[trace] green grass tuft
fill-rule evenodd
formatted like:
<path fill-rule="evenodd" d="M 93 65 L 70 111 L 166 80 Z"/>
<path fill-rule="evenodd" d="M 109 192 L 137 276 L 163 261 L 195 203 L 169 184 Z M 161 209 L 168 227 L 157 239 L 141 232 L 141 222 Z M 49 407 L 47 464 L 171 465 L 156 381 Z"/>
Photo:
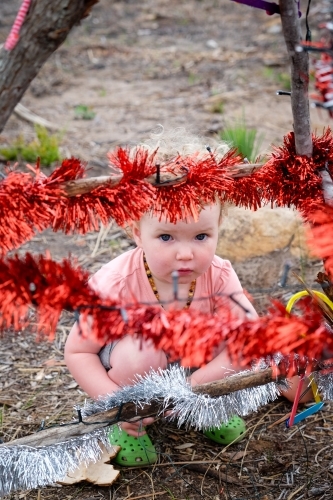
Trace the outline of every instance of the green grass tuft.
<path fill-rule="evenodd" d="M 95 118 L 96 114 L 91 107 L 84 105 L 80 104 L 80 105 L 75 106 L 74 110 L 75 116 L 76 119 L 91 120 Z"/>
<path fill-rule="evenodd" d="M 254 162 L 258 156 L 263 140 L 263 134 L 258 135 L 257 129 L 253 128 L 246 128 L 244 117 L 233 125 L 227 124 L 225 128 L 219 132 L 220 139 L 228 143 L 232 147 L 236 148 L 243 158 L 247 158 L 250 162 Z"/>
<path fill-rule="evenodd" d="M 4 148 L 0 148 L 0 154 L 8 161 L 25 161 L 31 163 L 35 163 L 39 157 L 42 165 L 45 166 L 49 166 L 56 161 L 60 160 L 59 143 L 60 140 L 59 135 L 53 135 L 49 134 L 46 128 L 39 125 L 35 126 L 36 139 L 27 144 L 22 136 L 17 137 L 10 146 Z"/>

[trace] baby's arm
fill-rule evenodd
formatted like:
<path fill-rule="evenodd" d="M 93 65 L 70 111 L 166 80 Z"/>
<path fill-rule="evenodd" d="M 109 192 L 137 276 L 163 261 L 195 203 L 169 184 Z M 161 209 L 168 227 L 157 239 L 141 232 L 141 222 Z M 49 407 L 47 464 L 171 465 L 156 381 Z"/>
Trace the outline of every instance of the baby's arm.
<path fill-rule="evenodd" d="M 217 274 L 215 293 L 220 293 L 225 297 L 233 297 L 234 299 L 228 298 L 228 305 L 235 316 L 246 319 L 254 319 L 258 316 L 256 311 L 250 301 L 245 295 L 240 282 L 236 273 L 232 267 L 229 261 L 224 261 L 221 275 Z M 240 370 L 240 367 L 232 365 L 229 357 L 225 348 L 225 343 L 221 342 L 220 347 L 216 350 L 214 359 L 194 372 L 190 378 L 192 386 L 215 381 L 230 375 Z M 218 314 L 218 306 L 215 314 Z"/>
<path fill-rule="evenodd" d="M 69 370 L 79 385 L 91 398 L 96 399 L 100 396 L 111 394 L 122 388 L 112 380 L 113 370 L 106 371 L 99 358 L 98 353 L 101 348 L 100 344 L 90 339 L 84 338 L 80 335 L 77 323 L 75 323 L 68 337 L 65 347 L 65 360 Z M 132 436 L 136 437 L 144 435 L 146 432 L 144 426 L 154 423 L 154 418 L 149 417 L 138 421 L 132 422 L 122 422 L 122 429 Z M 120 364 L 123 368 L 127 366 L 127 371 L 131 369 L 131 363 L 130 366 L 124 365 L 124 360 L 130 360 L 130 353 L 127 347 L 124 355 L 120 354 L 120 358 L 115 365 Z M 164 369 L 166 365 L 166 359 L 159 359 L 164 353 L 153 350 L 157 357 L 156 363 Z M 145 348 L 145 344 L 136 354 L 136 358 L 140 358 L 148 350 L 148 356 L 153 347 Z M 128 336 L 118 342 L 118 351 L 125 339 L 125 344 L 133 340 Z M 131 371 L 131 380 L 135 379 L 135 373 Z M 115 366 L 117 372 L 121 374 L 123 370 L 119 369 Z M 149 366 L 144 370 L 149 372 Z M 131 383 L 129 380 L 125 382 Z"/>
<path fill-rule="evenodd" d="M 119 389 L 119 386 L 110 379 L 98 356 L 98 353 L 102 346 L 97 342 L 91 339 L 83 337 L 80 333 L 77 323 L 75 323 L 68 337 L 65 347 L 65 361 L 69 370 L 80 387 L 92 398 L 96 399 L 100 396 L 113 393 Z"/>
<path fill-rule="evenodd" d="M 241 318 L 255 319 L 258 315 L 255 309 L 250 301 L 245 294 L 242 287 L 238 277 L 235 271 L 229 262 L 227 261 L 226 266 L 228 270 L 228 279 L 224 282 L 222 287 L 218 291 L 229 297 L 229 304 L 231 308 L 233 314 Z"/>

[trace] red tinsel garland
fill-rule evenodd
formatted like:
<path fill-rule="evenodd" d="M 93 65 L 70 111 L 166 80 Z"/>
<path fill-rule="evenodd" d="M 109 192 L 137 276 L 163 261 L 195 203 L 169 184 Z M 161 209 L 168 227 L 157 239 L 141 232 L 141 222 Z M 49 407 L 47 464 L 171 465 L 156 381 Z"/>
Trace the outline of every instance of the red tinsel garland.
<path fill-rule="evenodd" d="M 0 249 L 7 251 L 19 246 L 33 237 L 36 231 L 40 231 L 50 226 L 54 217 L 54 208 L 57 204 L 61 195 L 60 189 L 55 186 L 45 184 L 45 176 L 41 175 L 37 163 L 36 175 L 34 178 L 31 173 L 10 172 L 6 178 L 0 183 Z"/>
<path fill-rule="evenodd" d="M 114 219 L 118 225 L 122 226 L 130 220 L 137 220 L 150 208 L 154 194 L 154 188 L 143 179 L 154 172 L 155 168 L 153 164 L 154 156 L 139 149 L 131 160 L 127 150 L 120 148 L 113 153 L 109 155 L 109 160 L 118 167 L 123 176 L 119 184 L 113 187 L 101 186 L 88 193 L 68 198 L 63 198 L 56 208 L 56 212 L 53 224 L 54 231 L 61 230 L 67 233 L 76 231 L 82 233 L 98 229 L 100 221 L 105 225 L 110 219 Z M 64 182 L 67 178 L 59 181 L 62 173 L 68 177 L 69 173 L 66 168 L 57 175 L 58 183 Z"/>
<path fill-rule="evenodd" d="M 253 176 L 253 180 L 256 184 L 258 190 L 261 194 L 263 201 L 280 206 L 293 206 L 302 212 L 306 217 L 312 206 L 323 202 L 322 187 L 322 180 L 317 170 L 326 167 L 333 173 L 333 139 L 331 131 L 329 129 L 320 137 L 313 136 L 313 156 L 309 158 L 305 156 L 297 156 L 295 152 L 295 144 L 294 133 L 290 132 L 284 139 L 284 144 L 280 147 L 275 149 L 267 163 L 257 172 Z"/>
<path fill-rule="evenodd" d="M 7 251 L 19 246 L 32 237 L 36 231 L 41 231 L 51 226 L 54 231 L 62 230 L 66 233 L 73 231 L 85 232 L 98 229 L 100 221 L 105 224 L 112 218 L 120 225 L 124 225 L 129 219 L 138 218 L 150 208 L 153 195 L 154 188 L 142 180 L 153 172 L 152 157 L 139 151 L 132 162 L 120 160 L 127 155 L 124 150 L 120 149 L 113 156 L 119 158 L 123 176 L 119 184 L 113 188 L 102 186 L 89 193 L 69 198 L 65 196 L 61 186 L 64 182 L 83 178 L 85 174 L 85 168 L 78 159 L 73 158 L 66 160 L 48 177 L 41 173 L 37 163 L 35 178 L 29 173 L 10 172 L 6 178 L 0 183 L 0 249 Z"/>
<path fill-rule="evenodd" d="M 313 137 L 314 153 L 311 159 L 296 156 L 293 133 L 286 136 L 282 147 L 275 150 L 270 159 L 261 170 L 247 178 L 233 179 L 228 176 L 228 169 L 240 161 L 231 150 L 219 163 L 212 155 L 204 160 L 187 157 L 183 167 L 187 174 L 186 180 L 179 186 L 154 188 L 143 179 L 156 172 L 155 157 L 140 149 L 132 156 L 127 150 L 119 149 L 109 156 L 112 165 L 118 167 L 123 174 L 120 184 L 114 188 L 100 187 L 88 194 L 67 198 L 61 189 L 62 183 L 84 177 L 84 168 L 78 159 L 67 160 L 47 178 L 39 171 L 38 164 L 35 175 L 11 172 L 0 185 L 0 245 L 5 251 L 21 244 L 38 230 L 51 226 L 56 230 L 85 232 L 97 228 L 99 220 L 105 223 L 112 217 L 121 225 L 130 219 L 137 219 L 146 211 L 151 209 L 167 215 L 171 221 L 196 215 L 203 204 L 212 202 L 218 197 L 223 201 L 229 200 L 239 205 L 259 207 L 262 201 L 297 207 L 313 224 L 311 243 L 317 254 L 325 258 L 328 270 L 333 271 L 333 208 L 324 206 L 321 185 L 321 178 L 317 171 L 325 165 L 332 173 L 333 151 L 333 138 L 329 130 L 320 138 Z M 224 341 L 234 364 L 248 364 L 253 358 L 266 356 L 277 351 L 287 354 L 291 351 L 314 358 L 319 357 L 324 347 L 331 349 L 333 336 L 325 330 L 321 313 L 315 309 L 306 309 L 301 317 L 287 316 L 281 304 L 266 317 L 250 321 L 242 321 L 232 316 L 227 308 L 221 306 L 218 315 L 212 316 L 193 310 L 162 310 L 159 306 L 127 305 L 115 300 L 103 300 L 87 286 L 88 273 L 72 266 L 70 262 L 57 263 L 43 256 L 37 260 L 27 254 L 23 261 L 17 257 L 0 262 L 0 327 L 20 329 L 26 323 L 29 306 L 37 307 L 39 330 L 52 335 L 62 310 L 80 310 L 82 334 L 87 334 L 84 317 L 93 316 L 93 335 L 103 343 L 125 335 L 138 333 L 153 340 L 155 346 L 168 352 L 172 359 L 182 358 L 184 364 L 198 366 L 210 360 L 215 347 Z M 169 170 L 182 168 L 182 157 L 166 166 Z"/>
<path fill-rule="evenodd" d="M 308 243 L 310 247 L 317 256 L 325 260 L 325 270 L 333 277 L 333 207 L 326 204 L 321 207 L 321 210 L 314 211 L 311 215 L 311 221 L 314 225 L 308 231 Z"/>
<path fill-rule="evenodd" d="M 233 188 L 233 181 L 228 174 L 227 169 L 241 162 L 241 157 L 236 155 L 234 150 L 230 150 L 220 161 L 216 160 L 213 153 L 202 159 L 198 159 L 195 155 L 184 158 L 179 156 L 174 160 L 164 165 L 165 170 L 174 171 L 180 171 L 187 174 L 183 184 L 165 188 L 161 187 L 155 190 L 154 207 L 156 212 L 165 215 L 171 222 L 175 222 L 180 219 L 187 219 L 191 217 L 197 218 L 199 208 L 206 204 L 215 203 L 217 196 L 223 202 L 230 198 L 229 195 Z"/>
<path fill-rule="evenodd" d="M 309 47 L 313 47 L 322 51 L 320 59 L 315 64 L 315 87 L 319 94 L 314 94 L 309 97 L 319 106 L 323 103 L 323 108 L 327 102 L 328 107 L 328 112 L 331 118 L 333 117 L 332 103 L 333 99 L 333 69 L 332 65 L 333 61 L 332 56 L 332 47 L 323 42 L 321 42 L 314 44 L 306 43 L 305 48 Z"/>
<path fill-rule="evenodd" d="M 80 326 L 84 335 L 92 335 L 103 344 L 129 334 L 140 334 L 145 338 L 152 339 L 156 347 L 168 353 L 172 359 L 181 359 L 184 365 L 199 366 L 211 360 L 215 348 L 224 340 L 232 362 L 241 365 L 248 365 L 254 358 L 263 357 L 279 351 L 283 354 L 296 353 L 313 358 L 319 358 L 324 348 L 333 349 L 333 336 L 324 328 L 321 313 L 315 308 L 305 309 L 302 317 L 287 315 L 283 306 L 278 303 L 268 316 L 254 320 L 241 320 L 232 316 L 229 309 L 222 303 L 217 315 L 204 314 L 194 309 L 165 311 L 159 305 L 151 306 L 136 303 L 129 305 L 121 303 L 116 299 L 104 300 L 87 285 L 88 272 L 74 266 L 68 260 L 58 263 L 46 257 L 34 258 L 27 253 L 24 259 L 16 257 L 0 261 L 0 327 L 5 328 L 13 327 L 17 330 L 23 327 L 27 320 L 29 307 L 34 306 L 38 314 L 39 331 L 52 336 L 54 332 L 62 310 L 79 311 L 81 315 Z M 87 329 L 86 315 L 91 315 L 93 319 L 91 333 Z"/>
<path fill-rule="evenodd" d="M 116 187 L 102 186 L 89 193 L 66 198 L 60 187 L 64 182 L 83 178 L 86 170 L 79 160 L 73 158 L 65 161 L 48 178 L 41 173 L 37 164 L 35 175 L 12 172 L 0 184 L 0 217 L 2 222 L 0 230 L 0 247 L 6 251 L 18 246 L 33 236 L 36 230 L 41 230 L 51 226 L 55 231 L 62 230 L 66 233 L 73 231 L 84 233 L 98 228 L 99 222 L 105 224 L 112 218 L 121 226 L 129 220 L 138 219 L 146 211 L 153 208 L 157 213 L 165 215 L 173 222 L 181 218 L 195 217 L 204 204 L 214 202 L 217 196 L 222 202 L 229 201 L 236 205 L 257 209 L 264 203 L 271 203 L 280 206 L 296 206 L 306 217 L 322 200 L 321 178 L 317 171 L 325 165 L 333 173 L 333 137 L 329 129 L 320 137 L 313 136 L 313 158 L 296 156 L 293 132 L 287 135 L 282 146 L 275 149 L 267 163 L 257 172 L 245 178 L 231 178 L 227 171 L 241 161 L 232 150 L 218 162 L 212 154 L 203 159 L 194 157 L 179 158 L 163 166 L 166 170 L 180 170 L 187 175 L 182 185 L 154 187 L 144 179 L 156 172 L 156 153 L 149 155 L 145 150 L 138 148 L 135 154 L 120 148 L 108 156 L 112 164 L 124 175 Z"/>

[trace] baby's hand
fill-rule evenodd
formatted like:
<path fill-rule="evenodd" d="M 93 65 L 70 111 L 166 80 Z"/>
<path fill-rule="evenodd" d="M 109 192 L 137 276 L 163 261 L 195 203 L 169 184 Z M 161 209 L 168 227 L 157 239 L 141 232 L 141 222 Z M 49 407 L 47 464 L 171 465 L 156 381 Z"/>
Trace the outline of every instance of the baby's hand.
<path fill-rule="evenodd" d="M 134 422 L 122 422 L 120 427 L 130 435 L 134 437 L 138 437 L 142 436 L 146 434 L 145 426 L 153 424 L 155 419 L 152 417 L 148 417 L 141 420 Z"/>

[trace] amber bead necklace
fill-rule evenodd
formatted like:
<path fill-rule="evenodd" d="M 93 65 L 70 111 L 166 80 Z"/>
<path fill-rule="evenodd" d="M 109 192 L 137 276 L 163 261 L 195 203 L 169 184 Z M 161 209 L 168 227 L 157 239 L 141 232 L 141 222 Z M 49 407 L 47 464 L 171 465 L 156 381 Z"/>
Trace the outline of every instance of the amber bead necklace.
<path fill-rule="evenodd" d="M 155 284 L 154 279 L 151 272 L 147 262 L 146 259 L 145 254 L 143 254 L 143 260 L 146 273 L 148 279 L 151 287 L 156 298 L 163 308 L 163 305 L 161 304 L 159 294 Z M 187 302 L 186 303 L 184 307 L 184 309 L 188 309 L 193 299 L 195 291 L 196 284 L 196 280 L 193 280 L 190 285 Z"/>

